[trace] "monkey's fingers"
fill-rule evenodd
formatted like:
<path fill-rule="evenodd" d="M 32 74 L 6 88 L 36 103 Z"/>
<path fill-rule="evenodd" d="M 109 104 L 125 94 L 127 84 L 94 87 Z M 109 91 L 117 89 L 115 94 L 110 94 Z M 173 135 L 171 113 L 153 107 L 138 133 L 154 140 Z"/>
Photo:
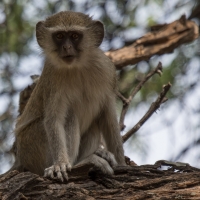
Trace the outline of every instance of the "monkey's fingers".
<path fill-rule="evenodd" d="M 62 164 L 61 167 L 61 172 L 63 177 L 67 182 L 68 180 L 68 176 L 66 170 L 67 168 L 65 164 Z M 71 166 L 71 165 L 70 164 L 70 166 Z M 71 168 L 70 169 L 71 171 Z"/>
<path fill-rule="evenodd" d="M 57 176 L 54 178 L 57 179 L 62 182 L 63 182 L 63 177 L 61 171 L 61 167 L 59 165 L 55 165 L 55 172 Z"/>
<path fill-rule="evenodd" d="M 44 177 L 54 179 L 54 166 L 52 166 L 50 167 L 45 169 L 44 172 Z"/>
<path fill-rule="evenodd" d="M 54 179 L 56 179 L 62 182 L 65 180 L 68 181 L 68 176 L 66 170 L 67 170 L 67 166 L 70 168 L 68 169 L 72 169 L 69 167 L 72 165 L 69 165 L 69 166 L 63 163 L 64 164 L 60 164 L 54 165 L 50 167 L 45 169 L 44 172 L 44 177 L 52 179 L 56 180 Z"/>
<path fill-rule="evenodd" d="M 70 165 L 69 163 L 65 165 L 67 171 L 71 171 L 72 165 L 71 167 L 71 163 Z"/>

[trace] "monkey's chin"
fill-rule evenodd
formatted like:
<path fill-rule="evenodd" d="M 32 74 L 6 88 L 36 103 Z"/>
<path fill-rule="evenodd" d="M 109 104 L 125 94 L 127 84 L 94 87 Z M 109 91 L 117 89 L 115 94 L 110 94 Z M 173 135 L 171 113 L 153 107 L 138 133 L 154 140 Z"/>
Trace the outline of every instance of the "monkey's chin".
<path fill-rule="evenodd" d="M 71 64 L 75 59 L 75 56 L 65 56 L 67 57 L 62 57 L 63 61 L 67 63 L 67 64 Z"/>

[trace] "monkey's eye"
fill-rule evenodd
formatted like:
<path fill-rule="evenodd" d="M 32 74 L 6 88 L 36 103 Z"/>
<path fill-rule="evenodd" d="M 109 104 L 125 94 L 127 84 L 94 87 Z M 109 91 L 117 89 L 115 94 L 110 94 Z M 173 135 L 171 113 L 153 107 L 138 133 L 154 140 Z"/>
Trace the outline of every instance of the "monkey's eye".
<path fill-rule="evenodd" d="M 64 34 L 60 33 L 57 33 L 56 36 L 57 39 L 60 40 L 64 38 Z"/>
<path fill-rule="evenodd" d="M 75 40 L 79 38 L 78 34 L 74 33 L 73 33 L 71 37 L 73 37 L 71 38 Z"/>

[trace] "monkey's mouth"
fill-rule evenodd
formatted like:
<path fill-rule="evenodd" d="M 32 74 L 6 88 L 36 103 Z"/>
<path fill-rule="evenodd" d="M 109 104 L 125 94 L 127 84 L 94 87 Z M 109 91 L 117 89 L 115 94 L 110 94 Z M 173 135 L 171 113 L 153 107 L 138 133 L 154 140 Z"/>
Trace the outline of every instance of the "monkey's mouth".
<path fill-rule="evenodd" d="M 68 55 L 61 58 L 66 62 L 68 62 L 68 63 L 73 61 L 75 57 L 74 55 Z"/>

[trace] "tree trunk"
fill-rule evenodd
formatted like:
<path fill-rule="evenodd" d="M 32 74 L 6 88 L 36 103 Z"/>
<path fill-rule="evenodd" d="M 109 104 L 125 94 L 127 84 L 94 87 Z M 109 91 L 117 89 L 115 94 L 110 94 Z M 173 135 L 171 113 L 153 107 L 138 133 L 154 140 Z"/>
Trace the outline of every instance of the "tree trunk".
<path fill-rule="evenodd" d="M 117 199 L 121 200 L 132 199 L 136 200 L 153 199 L 153 200 L 160 199 L 200 199 L 200 169 L 192 167 L 188 164 L 182 163 L 176 163 L 165 161 L 158 161 L 153 165 L 133 166 L 119 167 L 115 168 L 115 175 L 111 176 L 104 175 L 99 171 L 89 170 L 92 166 L 91 164 L 75 167 L 69 174 L 69 181 L 66 183 L 60 183 L 55 180 L 52 181 L 29 172 L 20 173 L 16 171 L 9 172 L 8 174 L 3 175 L 0 179 L 0 199 L 5 200 L 24 199 L 22 200 L 31 199 L 51 200 L 62 199 L 80 200 L 105 199 Z M 169 169 L 163 170 L 164 166 Z"/>

